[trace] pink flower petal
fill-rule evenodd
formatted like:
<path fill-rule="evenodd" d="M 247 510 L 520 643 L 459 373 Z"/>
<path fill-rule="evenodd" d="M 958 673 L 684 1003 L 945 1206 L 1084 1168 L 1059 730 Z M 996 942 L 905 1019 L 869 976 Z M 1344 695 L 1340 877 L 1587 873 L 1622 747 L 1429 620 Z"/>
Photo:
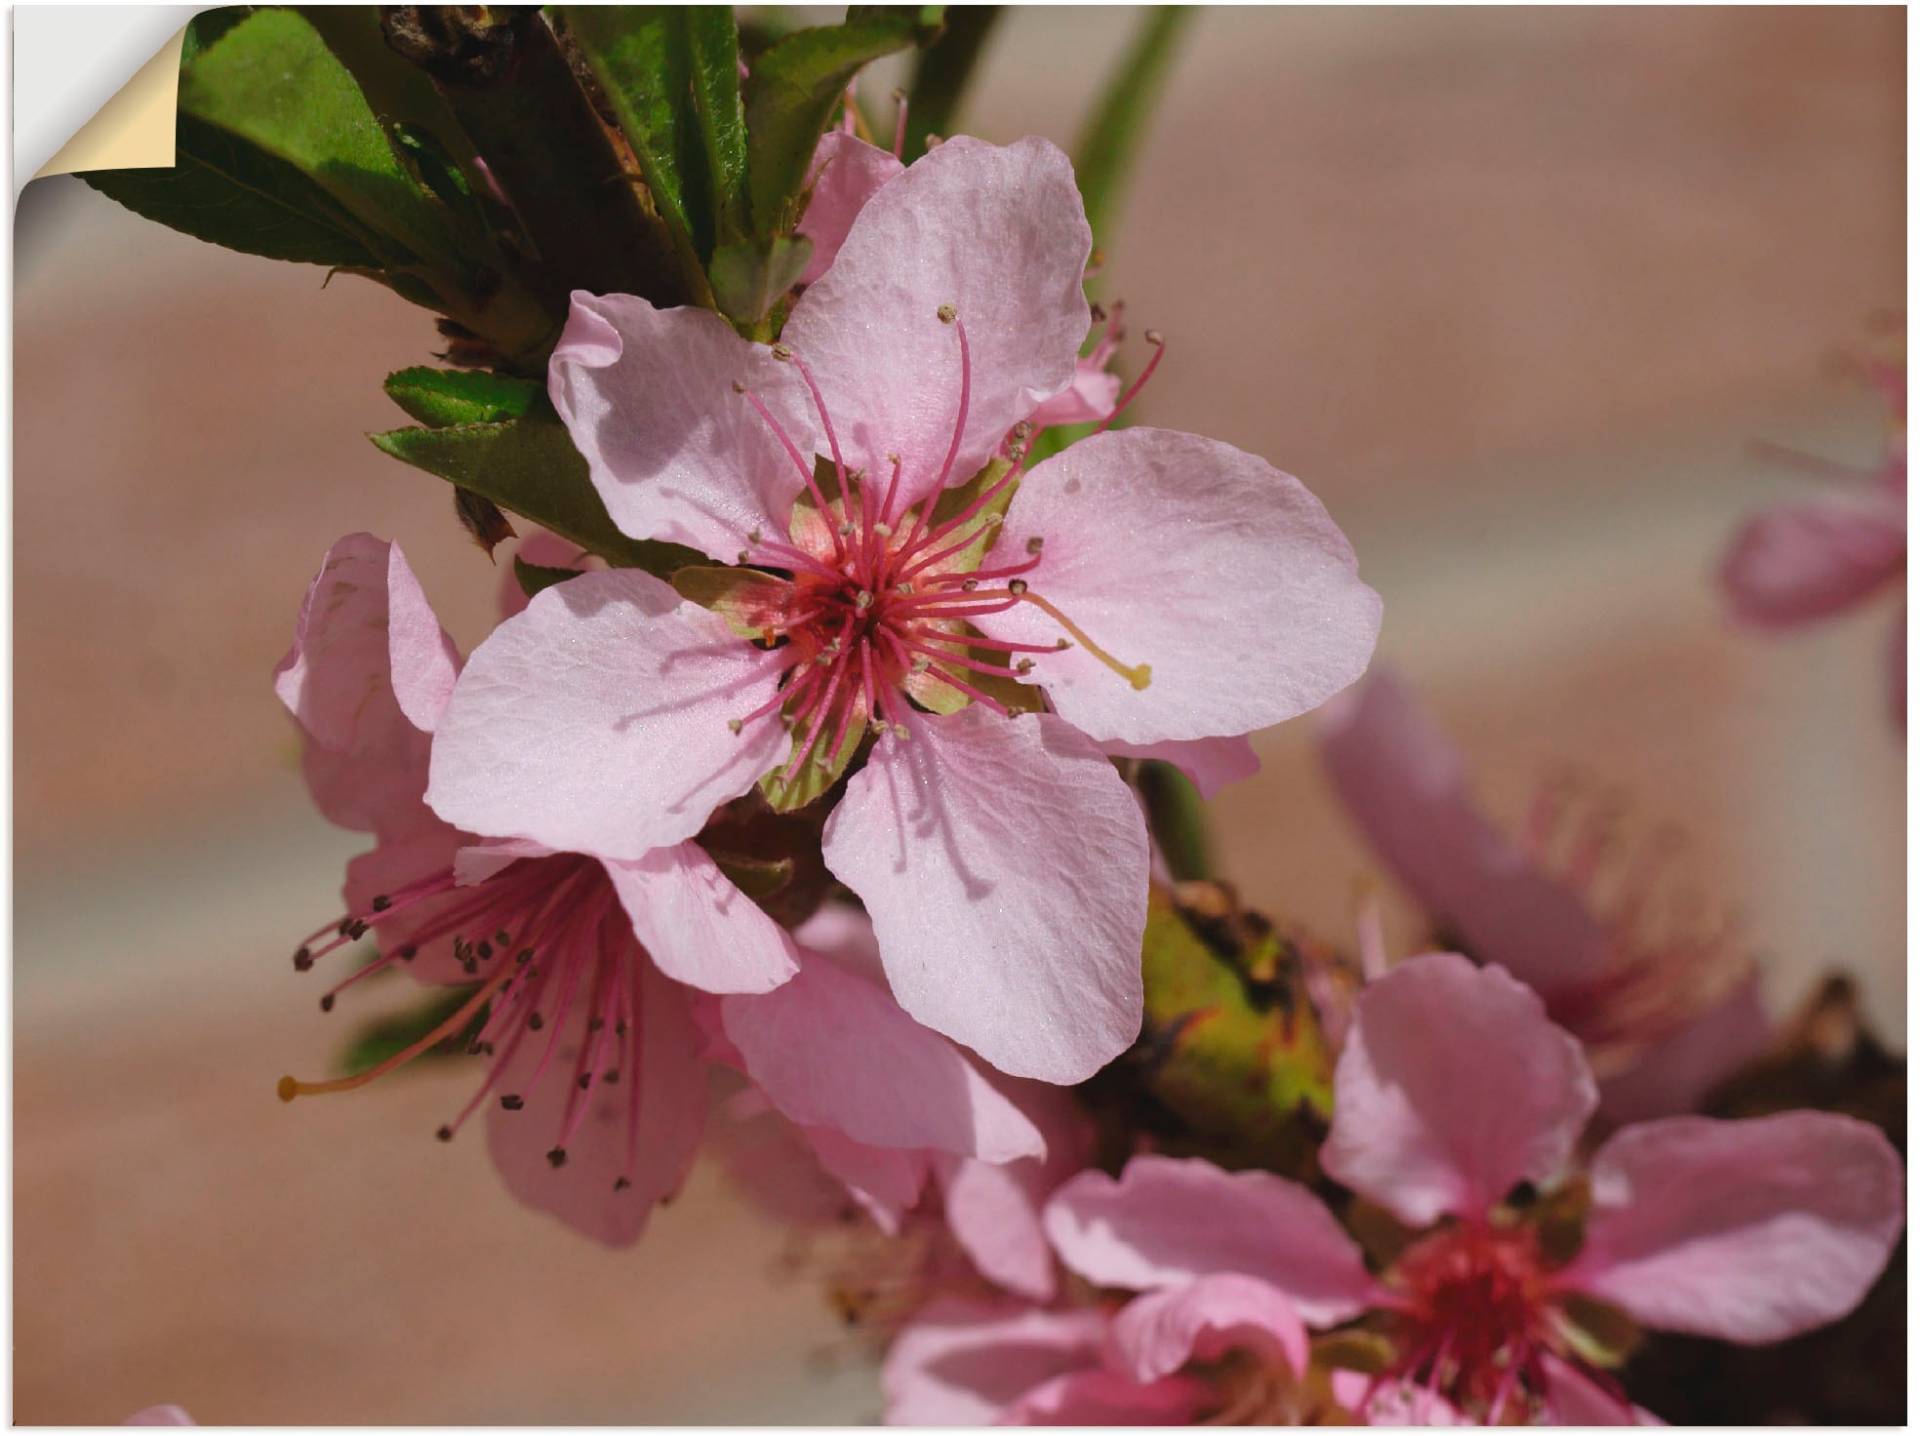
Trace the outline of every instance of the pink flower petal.
<path fill-rule="evenodd" d="M 881 1373 L 888 1425 L 978 1426 L 992 1422 L 1002 1409 L 1050 1378 L 1096 1364 L 1107 1324 L 1104 1314 L 1094 1309 L 1046 1313 L 1010 1303 L 1002 1305 L 946 1300 L 930 1305 L 903 1329 L 888 1351 Z"/>
<path fill-rule="evenodd" d="M 1103 359 L 1084 357 L 1077 362 L 1074 377 L 1068 388 L 1041 404 L 1028 418 L 1036 430 L 1058 425 L 1097 422 L 1108 417 L 1114 410 L 1121 388 L 1121 376 L 1108 370 Z"/>
<path fill-rule="evenodd" d="M 1378 857 L 1435 921 L 1458 933 L 1464 945 L 1480 960 L 1497 963 L 1548 996 L 1593 978 L 1607 958 L 1608 936 L 1579 895 L 1545 872 L 1487 821 L 1470 798 L 1459 754 L 1398 678 L 1376 666 L 1361 683 L 1326 706 L 1321 719 L 1321 752 L 1336 791 Z"/>
<path fill-rule="evenodd" d="M 855 220 L 831 268 L 798 301 L 781 338 L 815 374 L 848 463 L 876 476 L 890 473 L 889 453 L 903 456 L 902 493 L 910 501 L 932 491 L 950 447 L 962 388 L 957 329 L 937 317 L 942 306 L 954 306 L 969 344 L 971 380 L 967 423 L 948 482 L 964 482 L 986 463 L 1012 426 L 1070 383 L 1090 318 L 1081 283 L 1092 239 L 1068 159 L 1053 145 L 1033 137 L 1005 147 L 958 137 L 934 149 L 873 195 Z"/>
<path fill-rule="evenodd" d="M 1593 1207 L 1585 1247 L 1565 1281 L 1615 1303 L 1651 1327 L 1745 1343 L 1773 1343 L 1836 1320 L 1857 1305 L 1884 1266 L 1901 1230 L 1904 1207 L 1900 1158 L 1877 1127 L 1828 1113 L 1794 1112 L 1740 1121 L 1677 1117 L 1624 1129 L 1602 1146 L 1592 1164 Z"/>
<path fill-rule="evenodd" d="M 375 848 L 348 861 L 343 894 L 347 912 L 370 913 L 376 897 L 401 893 L 417 882 L 443 874 L 455 863 L 463 838 L 421 806 L 411 827 L 384 832 Z M 472 897 L 456 888 L 442 895 L 413 903 L 382 917 L 374 930 L 382 954 L 395 954 L 410 946 L 415 953 L 403 969 L 416 980 L 436 984 L 461 984 L 472 980 L 452 954 L 452 933 L 422 942 L 421 935 L 455 908 L 466 905 Z"/>
<path fill-rule="evenodd" d="M 767 1216 L 784 1226 L 816 1230 L 831 1225 L 848 1214 L 848 1198 L 844 1185 L 825 1171 L 803 1133 L 772 1108 L 762 1093 L 748 1087 L 718 1105 L 717 1118 L 707 1129 L 702 1151 L 720 1166 L 732 1183 L 758 1205 Z"/>
<path fill-rule="evenodd" d="M 668 585 L 635 569 L 586 574 L 541 592 L 521 615 L 500 625 L 470 658 L 434 740 L 428 801 L 443 819 L 476 834 L 534 839 L 558 850 L 632 860 L 695 835 L 715 808 L 748 788 L 783 756 L 788 735 L 771 712 L 734 734 L 728 724 L 771 698 L 779 675 L 769 656 L 735 638 L 722 618 L 681 600 Z"/>
<path fill-rule="evenodd" d="M 1227 737 L 1164 742 L 1144 745 L 1113 741 L 1104 742 L 1100 745 L 1109 755 L 1159 760 L 1174 765 L 1194 783 L 1203 800 L 1210 800 L 1227 784 L 1254 776 L 1260 769 L 1259 759 L 1250 742 L 1244 737 Z"/>
<path fill-rule="evenodd" d="M 1202 1159 L 1141 1155 L 1131 1158 L 1118 1181 L 1097 1170 L 1085 1172 L 1063 1185 L 1049 1204 L 1042 1220 L 1063 1262 L 1097 1285 L 1142 1290 L 1181 1285 L 1203 1276 L 1236 1272 L 1262 1280 L 1288 1297 L 1304 1319 L 1320 1326 L 1351 1318 L 1372 1304 L 1377 1292 L 1358 1247 L 1317 1197 L 1298 1184 L 1262 1171 L 1225 1172 Z"/>
<path fill-rule="evenodd" d="M 1214 1389 L 1199 1378 L 1173 1377 L 1141 1385 L 1120 1374 L 1101 1368 L 1068 1373 L 1043 1382 L 1003 1410 L 994 1422 L 998 1425 L 1069 1426 L 1189 1426 L 1220 1399 Z"/>
<path fill-rule="evenodd" d="M 825 1126 L 800 1128 L 823 1169 L 844 1185 L 850 1195 L 888 1235 L 898 1234 L 904 1213 L 916 1205 L 929 1175 L 930 1161 L 924 1152 L 875 1146 L 857 1141 L 837 1129 Z"/>
<path fill-rule="evenodd" d="M 1237 1350 L 1251 1353 L 1267 1361 L 1282 1360 L 1296 1376 L 1305 1374 L 1308 1362 L 1308 1332 L 1298 1310 L 1281 1291 L 1250 1275 L 1227 1271 L 1138 1296 L 1115 1317 L 1110 1340 L 1119 1367 L 1143 1383 L 1176 1373 L 1190 1361 L 1214 1362 Z"/>
<path fill-rule="evenodd" d="M 1092 436 L 1043 462 L 1020 482 L 992 557 L 1023 554 L 1034 538 L 1044 543 L 1038 566 L 1025 575 L 1031 594 L 1050 603 L 1121 663 L 1151 668 L 1149 685 L 1137 690 L 1034 602 L 976 621 L 991 637 L 1045 645 L 1065 636 L 1074 646 L 1038 656 L 1031 681 L 1044 685 L 1059 714 L 1096 739 L 1140 744 L 1242 735 L 1305 713 L 1359 678 L 1371 656 L 1380 625 L 1381 599 L 1359 579 L 1352 548 L 1316 498 L 1297 480 L 1257 458 L 1217 441 L 1165 430 L 1135 428 Z"/>
<path fill-rule="evenodd" d="M 1404 1381 L 1386 1381 L 1375 1387 L 1374 1378 L 1362 1372 L 1336 1368 L 1331 1374 L 1331 1388 L 1336 1401 L 1371 1426 L 1457 1426 L 1470 1424 L 1450 1402 L 1434 1393 Z"/>
<path fill-rule="evenodd" d="M 525 1096 L 524 1110 L 508 1112 L 495 1103 L 487 1118 L 489 1152 L 509 1191 L 522 1203 L 549 1213 L 582 1234 L 612 1247 L 630 1246 L 640 1238 L 653 1207 L 677 1193 L 693 1161 L 702 1130 L 707 1098 L 704 1068 L 698 1057 L 698 1033 L 688 1012 L 685 991 L 642 962 L 636 965 L 641 988 L 640 1071 L 624 1073 L 620 1084 L 594 1083 L 583 1123 L 566 1146 L 566 1164 L 556 1169 L 547 1156 L 559 1140 L 568 1101 L 578 1090 L 568 1078 L 585 1032 L 585 1016 L 574 1019 L 539 1085 L 524 1088 L 544 1049 L 543 1034 L 527 1034 L 502 1077 L 497 1090 Z M 628 1164 L 630 1102 L 636 1091 L 640 1109 L 633 1166 Z M 616 1179 L 630 1171 L 632 1187 L 615 1191 Z"/>
<path fill-rule="evenodd" d="M 1541 1359 L 1546 1375 L 1545 1402 L 1552 1425 L 1583 1427 L 1663 1424 L 1603 1387 L 1589 1375 L 1563 1359 L 1547 1353 Z"/>
<path fill-rule="evenodd" d="M 1694 1111 L 1714 1087 L 1765 1051 L 1773 1038 L 1773 1024 L 1761 1002 L 1758 975 L 1752 973 L 1725 996 L 1640 1053 L 1626 1070 L 1600 1082 L 1601 1110 L 1615 1123 L 1636 1122 Z"/>
<path fill-rule="evenodd" d="M 814 155 L 812 189 L 803 217 L 794 231 L 812 241 L 812 252 L 801 282 L 810 285 L 819 280 L 833 263 L 856 217 L 879 188 L 905 171 L 902 162 L 892 154 L 843 131 L 831 131 L 821 138 Z"/>
<path fill-rule="evenodd" d="M 828 822 L 822 848 L 828 867 L 862 899 L 873 922 L 894 995 L 919 1022 L 966 1044 L 1003 1072 L 1063 1084 L 1082 1081 L 1125 1049 L 1138 1034 L 1143 1002 L 1138 952 L 1145 919 L 1148 858 L 1145 826 L 1131 794 L 1102 753 L 1064 722 L 1048 713 L 1003 718 L 976 704 L 952 716 L 916 719 L 911 740 L 883 736 Z"/>
<path fill-rule="evenodd" d="M 1579 1043 L 1547 1019 L 1540 997 L 1498 968 L 1477 968 L 1461 955 L 1441 953 L 1410 958 L 1362 990 L 1335 1074 L 1335 1116 L 1320 1158 L 1326 1173 L 1391 1211 L 1410 1227 L 1425 1227 L 1445 1215 L 1480 1216 L 1523 1179 L 1541 1185 L 1561 1171 L 1598 1098 Z"/>
<path fill-rule="evenodd" d="M 317 806 L 331 822 L 365 832 L 416 822 L 427 768 L 428 741 L 424 730 L 404 712 L 395 687 L 404 688 L 423 717 L 438 712 L 432 693 L 458 663 L 451 641 L 441 632 L 398 548 L 363 532 L 343 537 L 330 548 L 304 599 L 292 646 L 275 670 L 275 690 L 307 736 L 303 767 Z"/>
<path fill-rule="evenodd" d="M 690 841 L 653 851 L 641 859 L 603 862 L 637 938 L 664 974 L 695 988 L 714 993 L 767 993 L 798 973 L 798 955 L 789 934 L 731 882 L 702 848 Z"/>
<path fill-rule="evenodd" d="M 1880 504 L 1857 505 L 1840 502 L 1784 504 L 1758 514 L 1739 530 L 1720 567 L 1720 582 L 1738 620 L 1760 629 L 1786 628 L 1833 616 L 1863 601 L 1905 568 L 1906 540 L 1903 497 Z"/>
<path fill-rule="evenodd" d="M 798 976 L 764 995 L 727 997 L 721 1005 L 724 1028 L 746 1064 L 748 1074 L 787 1117 L 803 1126 L 829 1126 L 864 1144 L 905 1149 L 931 1148 L 997 1162 L 1041 1155 L 1046 1148 L 1038 1128 L 985 1078 L 953 1043 L 911 1020 L 884 988 L 815 954 L 802 954 Z"/>
<path fill-rule="evenodd" d="M 760 397 L 809 466 L 818 447 L 815 420 L 799 375 L 773 358 L 769 348 L 742 340 L 719 314 L 696 308 L 658 309 L 642 299 L 625 295 L 595 296 L 579 290 L 549 370 L 549 392 L 614 523 L 631 536 L 689 544 L 722 563 L 733 563 L 755 529 L 783 537 L 793 499 L 806 481 L 774 433 L 734 384 L 745 383 Z"/>
<path fill-rule="evenodd" d="M 1063 1181 L 1090 1165 L 1094 1136 L 1090 1123 L 1067 1092 L 1058 1087 L 1002 1077 L 998 1084 L 1037 1125 L 1046 1142 L 1046 1156 L 998 1164 L 975 1160 L 948 1160 L 936 1170 L 944 1190 L 943 1210 L 950 1232 L 980 1274 L 1006 1289 L 1039 1302 L 1051 1301 L 1057 1286 L 1055 1255 L 1040 1220 L 1046 1201 Z"/>

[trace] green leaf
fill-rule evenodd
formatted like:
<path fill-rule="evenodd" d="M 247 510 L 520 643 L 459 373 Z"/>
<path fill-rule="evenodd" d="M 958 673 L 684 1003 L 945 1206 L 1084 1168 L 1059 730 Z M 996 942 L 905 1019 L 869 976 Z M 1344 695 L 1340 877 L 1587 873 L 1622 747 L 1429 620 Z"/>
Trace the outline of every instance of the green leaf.
<path fill-rule="evenodd" d="M 182 59 L 183 66 L 216 42 L 228 31 L 259 8 L 253 5 L 235 5 L 216 8 L 196 15 L 187 23 L 183 40 Z"/>
<path fill-rule="evenodd" d="M 411 428 L 370 435 L 371 441 L 385 453 L 448 480 L 495 503 L 620 566 L 638 567 L 663 577 L 686 563 L 703 561 L 700 554 L 673 544 L 629 539 L 614 526 L 589 479 L 586 465 L 544 398 L 525 418 L 501 423 L 460 424 L 438 428 Z"/>
<path fill-rule="evenodd" d="M 411 417 L 431 427 L 498 422 L 522 417 L 542 394 L 541 387 L 534 381 L 474 371 L 440 370 L 420 365 L 390 374 L 383 385 L 388 395 Z"/>
<path fill-rule="evenodd" d="M 952 135 L 965 93 L 1003 7 L 993 5 L 959 5 L 947 10 L 943 33 L 923 51 L 914 72 L 902 158 L 909 162 L 924 152 L 929 135 Z"/>
<path fill-rule="evenodd" d="M 377 270 L 382 261 L 375 251 L 377 239 L 295 167 L 217 127 L 183 113 L 177 117 L 175 167 L 85 172 L 80 177 L 95 189 L 143 217 L 210 243 L 268 258 L 359 271 Z"/>
<path fill-rule="evenodd" d="M 458 251 L 442 209 L 402 168 L 381 126 L 349 73 L 306 19 L 291 10 L 262 9 L 244 18 L 183 69 L 179 93 L 180 112 L 227 130 L 308 176 L 370 231 L 389 238 L 403 253 L 391 257 L 395 262 L 450 257 Z"/>
<path fill-rule="evenodd" d="M 1176 53 L 1179 34 L 1195 12 L 1188 6 L 1155 6 L 1143 16 L 1137 36 L 1108 81 L 1096 110 L 1079 138 L 1074 168 L 1096 245 L 1108 242 L 1126 180 L 1136 156 L 1146 120 L 1158 98 Z"/>
<path fill-rule="evenodd" d="M 685 249 L 704 263 L 717 245 L 745 235 L 748 223 L 746 119 L 740 95 L 738 38 L 729 7 L 621 6 L 570 5 L 558 7 L 571 36 L 605 94 L 639 165 L 655 206 Z"/>
<path fill-rule="evenodd" d="M 802 276 L 811 255 L 812 241 L 804 236 L 775 237 L 766 241 L 744 240 L 716 249 L 708 270 L 717 303 L 722 313 L 739 324 L 756 325 Z"/>
<path fill-rule="evenodd" d="M 671 582 L 682 597 L 722 616 L 737 635 L 751 639 L 771 638 L 771 625 L 785 608 L 793 588 L 786 581 L 753 568 L 692 564 L 674 571 Z"/>
<path fill-rule="evenodd" d="M 581 570 L 532 564 L 516 555 L 513 560 L 515 577 L 525 595 L 530 599 L 547 588 L 580 576 Z"/>
<path fill-rule="evenodd" d="M 436 989 L 401 1011 L 373 1019 L 356 1030 L 340 1052 L 335 1066 L 344 1076 L 362 1072 L 394 1056 L 428 1035 L 453 1017 L 472 997 L 475 989 L 471 984 Z M 486 1021 L 484 1008 L 460 1032 L 420 1054 L 414 1061 L 460 1054 Z"/>
<path fill-rule="evenodd" d="M 937 25 L 938 7 L 851 7 L 846 24 L 800 30 L 781 39 L 759 56 L 746 82 L 745 97 L 752 217 L 756 232 L 766 237 L 791 229 L 814 149 L 847 85 L 866 63 L 931 37 L 930 20 Z"/>

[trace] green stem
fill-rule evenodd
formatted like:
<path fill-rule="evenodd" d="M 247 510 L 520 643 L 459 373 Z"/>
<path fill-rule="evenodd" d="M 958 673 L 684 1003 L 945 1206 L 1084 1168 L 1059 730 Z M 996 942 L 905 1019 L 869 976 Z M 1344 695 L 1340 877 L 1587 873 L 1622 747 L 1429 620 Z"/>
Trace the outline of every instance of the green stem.
<path fill-rule="evenodd" d="M 1214 871 L 1204 802 L 1192 782 L 1176 766 L 1156 760 L 1141 761 L 1136 780 L 1147 810 L 1149 826 L 1172 876 L 1177 882 L 1212 878 Z"/>
<path fill-rule="evenodd" d="M 943 34 L 921 54 L 909 89 L 910 103 L 902 158 L 909 163 L 923 152 L 929 135 L 951 135 L 961 102 L 1003 7 L 990 5 L 949 6 L 946 12 Z"/>

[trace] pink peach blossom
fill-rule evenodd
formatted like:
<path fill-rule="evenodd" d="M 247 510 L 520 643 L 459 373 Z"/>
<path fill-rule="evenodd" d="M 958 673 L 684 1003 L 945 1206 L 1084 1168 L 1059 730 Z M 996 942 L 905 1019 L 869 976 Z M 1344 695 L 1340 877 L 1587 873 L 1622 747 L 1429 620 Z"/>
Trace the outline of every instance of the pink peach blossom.
<path fill-rule="evenodd" d="M 984 1082 L 952 1044 L 907 1019 L 874 976 L 842 971 L 830 955 L 800 948 L 690 840 L 628 861 L 592 858 L 521 839 L 482 839 L 445 825 L 422 804 L 427 738 L 461 664 L 398 547 L 359 533 L 334 544 L 314 582 L 275 686 L 305 731 L 308 771 L 323 807 L 374 833 L 375 847 L 349 864 L 346 914 L 313 933 L 294 958 L 301 971 L 371 932 L 381 952 L 326 993 L 323 1008 L 347 987 L 396 964 L 427 983 L 477 983 L 461 1011 L 425 1039 L 366 1073 L 325 1083 L 282 1082 L 285 1097 L 359 1087 L 486 1014 L 472 1045 L 491 1060 L 480 1089 L 439 1135 L 449 1140 L 484 1102 L 489 1106 L 489 1149 L 516 1197 L 611 1245 L 637 1240 L 651 1207 L 679 1189 L 701 1136 L 711 1029 L 727 1024 L 755 1057 L 745 1064 L 761 1091 L 796 1120 L 847 1140 L 1000 1162 L 1042 1155 L 1046 1144 L 1032 1122 Z"/>
<path fill-rule="evenodd" d="M 943 491 L 981 472 L 1018 421 L 1068 386 L 1089 316 L 1079 283 L 1091 240 L 1068 163 L 1054 147 L 1032 139 L 1004 148 L 952 139 L 883 186 L 858 212 L 830 269 L 796 303 L 777 349 L 746 343 L 713 313 L 580 293 L 551 367 L 550 390 L 613 520 L 629 533 L 679 541 L 764 576 L 753 639 L 646 573 L 590 574 L 547 590 L 475 650 L 433 742 L 429 803 L 460 828 L 631 862 L 691 838 L 714 808 L 762 779 L 877 735 L 825 828 L 825 861 L 872 915 L 888 983 L 907 1012 L 1012 1075 L 1070 1084 L 1098 1070 L 1137 1035 L 1148 847 L 1139 809 L 1106 757 L 1107 746 L 1233 741 L 1314 707 L 1363 671 L 1378 628 L 1379 598 L 1359 580 L 1350 546 L 1305 487 L 1256 458 L 1206 439 L 1147 428 L 1100 434 L 1025 473 L 1013 466 L 953 515 L 933 513 Z M 1019 712 L 986 688 L 1010 678 L 1038 690 Z M 822 454 L 839 492 L 829 500 L 814 473 Z M 961 555 L 999 536 L 978 568 Z"/>
<path fill-rule="evenodd" d="M 1574 1148 L 1597 1099 L 1578 1041 L 1550 1022 L 1538 996 L 1504 972 L 1450 953 L 1406 961 L 1365 989 L 1336 1071 L 1334 1121 L 1320 1158 L 1326 1174 L 1397 1217 L 1413 1238 L 1380 1276 L 1372 1275 L 1354 1243 L 1305 1187 L 1263 1172 L 1226 1173 L 1199 1159 L 1136 1156 L 1118 1180 L 1092 1171 L 1064 1185 L 1049 1205 L 1046 1225 L 1064 1262 L 1098 1286 L 1171 1293 L 1226 1272 L 1266 1285 L 1317 1326 L 1335 1325 L 1368 1311 L 1395 1342 L 1396 1363 L 1350 1398 L 1361 1414 L 1396 1422 L 1458 1412 L 1489 1423 L 1530 1410 L 1573 1425 L 1641 1420 L 1606 1375 L 1587 1365 L 1569 1335 L 1569 1298 L 1600 1299 L 1647 1326 L 1742 1343 L 1774 1343 L 1839 1318 L 1857 1304 L 1888 1259 L 1904 1218 L 1900 1159 L 1877 1129 L 1847 1117 L 1809 1111 L 1731 1122 L 1684 1116 L 1627 1127 L 1605 1142 L 1591 1161 L 1583 1244 L 1569 1260 L 1543 1232 L 1526 1188 L 1551 1196 L 1573 1173 Z M 1426 1413 L 1416 1386 L 1447 1404 Z"/>
<path fill-rule="evenodd" d="M 1765 1049 L 1772 1033 L 1751 967 L 1719 933 L 1659 925 L 1650 899 L 1668 853 L 1668 834 L 1659 834 L 1620 875 L 1624 880 L 1604 902 L 1595 893 L 1608 838 L 1603 811 L 1573 837 L 1558 868 L 1547 857 L 1564 824 L 1556 792 L 1542 794 L 1525 846 L 1509 841 L 1472 800 L 1461 756 L 1397 676 L 1376 666 L 1366 679 L 1325 707 L 1321 716 L 1321 753 L 1336 792 L 1382 862 L 1442 930 L 1478 959 L 1499 964 L 1540 992 L 1553 1019 L 1581 1037 L 1602 1076 L 1603 1107 L 1617 1121 L 1690 1111 L 1715 1084 Z"/>
<path fill-rule="evenodd" d="M 1894 433 L 1878 471 L 1853 469 L 1792 455 L 1798 465 L 1826 482 L 1829 491 L 1819 499 L 1780 503 L 1750 518 L 1736 533 L 1720 565 L 1719 582 L 1736 620 L 1759 631 L 1785 631 L 1823 622 L 1860 608 L 1906 578 L 1906 557 L 1905 357 L 1896 362 L 1874 361 L 1867 374 L 1886 399 Z M 1906 705 L 1904 596 L 1888 656 L 1888 695 L 1896 726 L 1904 733 Z"/>

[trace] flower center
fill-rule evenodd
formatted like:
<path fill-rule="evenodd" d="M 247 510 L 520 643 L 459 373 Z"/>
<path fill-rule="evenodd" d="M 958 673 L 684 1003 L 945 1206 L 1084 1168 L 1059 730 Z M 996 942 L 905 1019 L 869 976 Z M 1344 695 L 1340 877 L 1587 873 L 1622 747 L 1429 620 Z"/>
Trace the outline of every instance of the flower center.
<path fill-rule="evenodd" d="M 1394 1266 L 1389 1279 L 1404 1295 L 1396 1310 L 1405 1329 L 1403 1353 L 1391 1375 L 1409 1381 L 1425 1379 L 1427 1386 L 1491 1425 L 1497 1422 L 1515 1398 L 1538 1393 L 1544 1385 L 1540 1359 L 1554 1342 L 1554 1284 L 1532 1229 L 1467 1222 L 1430 1235 L 1409 1248 Z"/>
<path fill-rule="evenodd" d="M 382 954 L 332 986 L 319 1001 L 330 1013 L 341 990 L 445 942 L 453 962 L 479 983 L 453 1013 L 405 1048 L 359 1074 L 313 1083 L 285 1075 L 277 1085 L 281 1100 L 357 1089 L 465 1032 L 467 1053 L 488 1057 L 488 1073 L 470 1100 L 436 1135 L 447 1142 L 495 1091 L 502 1110 L 518 1113 L 544 1081 L 565 1081 L 569 1088 L 547 1161 L 560 1169 L 597 1088 L 618 1084 L 627 1073 L 626 1162 L 614 1190 L 627 1190 L 638 1155 L 641 1004 L 639 963 L 648 960 L 632 934 L 603 869 L 592 860 L 565 854 L 521 859 L 475 884 L 457 886 L 452 869 L 442 869 L 322 926 L 294 953 L 294 968 L 302 973 L 333 952 L 375 931 L 382 936 Z M 501 1090 L 510 1069 L 520 1074 L 511 1090 Z"/>
<path fill-rule="evenodd" d="M 766 616 L 765 635 L 786 640 L 788 676 L 771 702 L 733 722 L 735 730 L 778 706 L 798 735 L 788 778 L 809 755 L 829 767 L 857 728 L 871 724 L 907 737 L 908 697 L 927 705 L 940 687 L 1007 717 L 1011 709 L 984 684 L 1032 673 L 1036 656 L 1079 646 L 1138 690 L 1149 686 L 1151 669 L 1119 661 L 1033 586 L 1027 576 L 1042 562 L 1042 539 L 1029 537 L 1020 556 L 980 568 L 996 551 L 1002 520 L 997 504 L 1021 478 L 1031 430 L 1023 423 L 1012 432 L 1012 463 L 957 512 L 936 518 L 965 430 L 971 391 L 970 352 L 964 326 L 952 306 L 942 306 L 939 317 L 956 330 L 962 371 L 953 435 L 937 478 L 917 507 L 900 502 L 903 459 L 889 454 L 884 485 L 847 467 L 820 389 L 805 364 L 783 345 L 773 353 L 801 373 L 827 436 L 839 491 L 831 500 L 799 449 L 758 396 L 736 384 L 779 440 L 805 481 L 814 516 L 792 544 L 770 540 L 755 530 L 741 561 L 786 570 L 793 578 Z M 970 625 L 974 619 L 1006 612 L 1023 603 L 1039 608 L 1064 632 L 1050 645 L 987 638 Z"/>

